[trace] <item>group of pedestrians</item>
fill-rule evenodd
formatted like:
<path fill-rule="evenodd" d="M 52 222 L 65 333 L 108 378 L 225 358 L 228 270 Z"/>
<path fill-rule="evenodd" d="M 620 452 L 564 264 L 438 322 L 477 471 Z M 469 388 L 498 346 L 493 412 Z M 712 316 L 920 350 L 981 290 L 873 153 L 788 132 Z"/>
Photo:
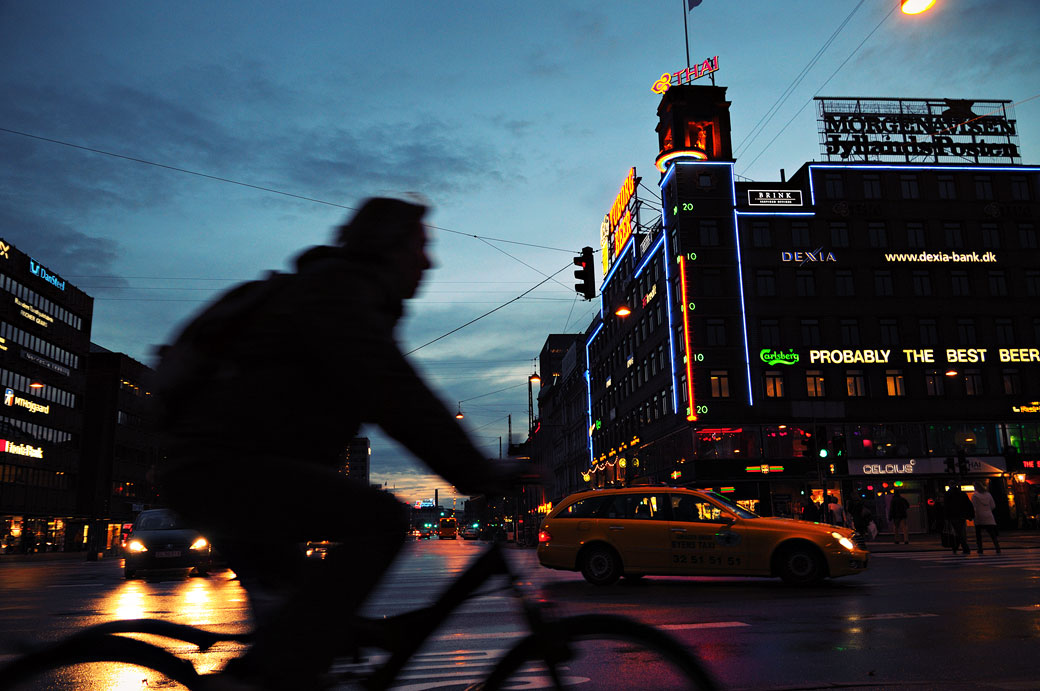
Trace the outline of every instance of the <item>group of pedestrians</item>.
<path fill-rule="evenodd" d="M 952 551 L 955 555 L 960 550 L 963 555 L 971 554 L 967 539 L 966 520 L 973 520 L 975 527 L 976 546 L 979 554 L 984 554 L 982 535 L 984 529 L 989 536 L 997 554 L 1001 552 L 994 513 L 996 505 L 993 497 L 988 490 L 988 482 L 983 480 L 976 488 L 971 499 L 956 483 L 947 491 L 944 498 L 944 517 L 949 527 Z"/>

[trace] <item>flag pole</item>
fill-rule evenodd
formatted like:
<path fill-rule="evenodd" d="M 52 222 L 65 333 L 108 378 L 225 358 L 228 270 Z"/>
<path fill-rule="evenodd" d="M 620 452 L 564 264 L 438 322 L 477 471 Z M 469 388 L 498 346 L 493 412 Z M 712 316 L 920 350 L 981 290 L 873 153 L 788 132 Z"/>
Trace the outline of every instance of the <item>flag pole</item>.
<path fill-rule="evenodd" d="M 690 66 L 690 58 L 689 41 L 687 19 L 688 10 L 687 7 L 687 0 L 682 0 L 683 7 L 684 27 L 684 31 L 686 50 L 686 56 L 687 74 L 689 74 Z"/>

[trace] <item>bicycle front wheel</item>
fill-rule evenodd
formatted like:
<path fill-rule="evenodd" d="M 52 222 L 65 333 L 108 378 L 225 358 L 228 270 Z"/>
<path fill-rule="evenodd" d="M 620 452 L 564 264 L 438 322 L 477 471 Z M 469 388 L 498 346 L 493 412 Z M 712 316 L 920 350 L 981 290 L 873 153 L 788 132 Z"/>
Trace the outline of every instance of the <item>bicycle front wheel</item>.
<path fill-rule="evenodd" d="M 565 688 L 582 687 L 599 690 L 645 689 L 691 689 L 711 691 L 719 688 L 694 654 L 673 637 L 653 627 L 622 616 L 605 614 L 590 614 L 566 618 L 552 623 L 549 631 L 530 634 L 508 652 L 499 662 L 483 685 L 484 691 L 519 688 Z"/>

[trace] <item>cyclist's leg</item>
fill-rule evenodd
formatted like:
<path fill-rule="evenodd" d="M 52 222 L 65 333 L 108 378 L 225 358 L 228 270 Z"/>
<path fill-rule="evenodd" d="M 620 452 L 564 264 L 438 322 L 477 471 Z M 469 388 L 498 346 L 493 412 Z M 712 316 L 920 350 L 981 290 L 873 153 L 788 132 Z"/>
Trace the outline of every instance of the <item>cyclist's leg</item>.
<path fill-rule="evenodd" d="M 168 486 L 168 494 L 187 520 L 214 531 L 211 539 L 242 579 L 252 598 L 290 586 L 291 592 L 267 618 L 259 610 L 256 643 L 231 669 L 244 676 L 254 676 L 273 688 L 306 688 L 306 675 L 323 673 L 342 644 L 344 629 L 353 613 L 372 590 L 403 544 L 407 522 L 401 504 L 390 495 L 346 479 L 333 469 L 293 459 L 251 459 L 247 462 L 223 462 L 201 473 L 196 470 Z M 302 541 L 323 539 L 345 543 L 320 562 L 306 564 L 298 545 Z"/>

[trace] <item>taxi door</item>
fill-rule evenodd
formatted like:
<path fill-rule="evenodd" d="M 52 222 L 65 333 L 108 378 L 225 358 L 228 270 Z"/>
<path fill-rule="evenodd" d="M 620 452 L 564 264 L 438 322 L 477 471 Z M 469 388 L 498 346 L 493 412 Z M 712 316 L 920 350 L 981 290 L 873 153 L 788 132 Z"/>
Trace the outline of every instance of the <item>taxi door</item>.
<path fill-rule="evenodd" d="M 618 550 L 626 573 L 667 573 L 671 555 L 671 538 L 668 517 L 668 494 L 656 492 L 633 492 L 613 496 L 598 518 L 605 538 Z"/>
<path fill-rule="evenodd" d="M 743 573 L 748 570 L 748 545 L 739 521 L 705 498 L 692 495 L 673 494 L 669 496 L 673 515 L 670 524 L 671 543 L 670 558 L 670 571 L 677 574 L 696 575 L 726 575 Z"/>

